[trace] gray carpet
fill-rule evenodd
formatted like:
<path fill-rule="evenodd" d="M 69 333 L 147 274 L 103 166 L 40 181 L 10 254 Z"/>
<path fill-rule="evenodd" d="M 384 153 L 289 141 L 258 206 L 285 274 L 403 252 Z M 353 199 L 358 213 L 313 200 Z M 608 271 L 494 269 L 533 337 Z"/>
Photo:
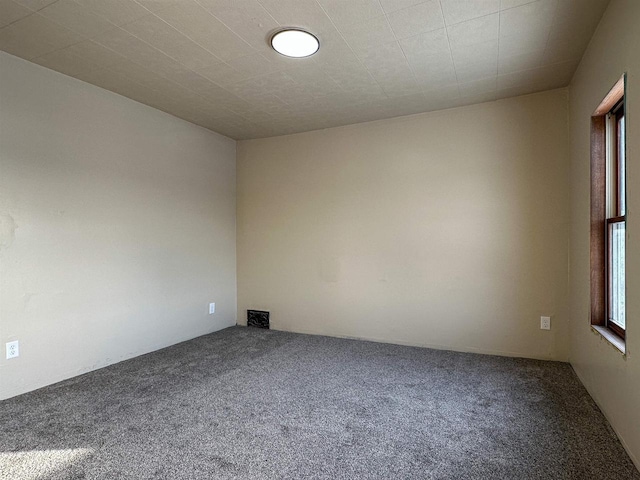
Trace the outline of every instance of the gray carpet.
<path fill-rule="evenodd" d="M 302 479 L 603 479 L 640 479 L 638 473 L 602 415 L 568 364 L 477 355 L 234 327 L 32 392 L 0 403 L 0 478 L 55 479 Z"/>

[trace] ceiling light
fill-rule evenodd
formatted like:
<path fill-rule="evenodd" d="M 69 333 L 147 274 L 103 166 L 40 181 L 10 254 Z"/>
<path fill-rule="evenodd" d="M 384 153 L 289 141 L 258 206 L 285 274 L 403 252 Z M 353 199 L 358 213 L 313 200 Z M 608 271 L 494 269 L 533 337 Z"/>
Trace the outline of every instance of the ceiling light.
<path fill-rule="evenodd" d="M 297 29 L 286 29 L 276 33 L 271 39 L 271 44 L 275 51 L 287 57 L 299 58 L 311 56 L 317 52 L 319 48 L 319 41 L 315 36 L 308 32 Z"/>

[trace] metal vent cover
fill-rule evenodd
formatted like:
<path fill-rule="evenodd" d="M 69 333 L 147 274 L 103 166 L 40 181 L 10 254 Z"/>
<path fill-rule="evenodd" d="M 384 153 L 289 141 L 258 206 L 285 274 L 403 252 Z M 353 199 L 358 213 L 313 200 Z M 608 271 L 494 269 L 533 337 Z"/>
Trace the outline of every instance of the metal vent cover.
<path fill-rule="evenodd" d="M 247 310 L 247 326 L 268 329 L 270 328 L 269 323 L 269 311 Z"/>

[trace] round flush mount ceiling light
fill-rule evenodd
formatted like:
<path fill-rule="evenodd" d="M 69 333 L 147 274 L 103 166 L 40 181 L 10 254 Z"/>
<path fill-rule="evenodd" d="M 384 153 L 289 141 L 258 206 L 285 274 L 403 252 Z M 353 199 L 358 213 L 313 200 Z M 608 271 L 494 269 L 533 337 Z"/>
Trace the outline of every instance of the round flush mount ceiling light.
<path fill-rule="evenodd" d="M 284 56 L 295 58 L 302 58 L 310 56 L 316 53 L 319 48 L 319 42 L 317 38 L 310 33 L 303 30 L 290 28 L 282 30 L 274 34 L 271 39 L 271 44 L 274 50 Z"/>

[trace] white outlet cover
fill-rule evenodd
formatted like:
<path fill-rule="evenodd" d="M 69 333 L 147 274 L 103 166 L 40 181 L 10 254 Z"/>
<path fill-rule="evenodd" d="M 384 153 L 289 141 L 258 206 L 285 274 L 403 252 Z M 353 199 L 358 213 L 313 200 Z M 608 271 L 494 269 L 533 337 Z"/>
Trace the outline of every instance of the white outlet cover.
<path fill-rule="evenodd" d="M 7 342 L 6 345 L 6 359 L 9 359 L 14 358 L 19 356 L 19 341 L 15 340 L 17 341 Z"/>
<path fill-rule="evenodd" d="M 215 303 L 210 303 L 209 306 L 209 314 L 214 314 L 215 312 Z"/>
<path fill-rule="evenodd" d="M 551 326 L 551 317 L 546 317 L 542 316 L 540 319 L 540 328 L 544 330 L 550 330 Z"/>

